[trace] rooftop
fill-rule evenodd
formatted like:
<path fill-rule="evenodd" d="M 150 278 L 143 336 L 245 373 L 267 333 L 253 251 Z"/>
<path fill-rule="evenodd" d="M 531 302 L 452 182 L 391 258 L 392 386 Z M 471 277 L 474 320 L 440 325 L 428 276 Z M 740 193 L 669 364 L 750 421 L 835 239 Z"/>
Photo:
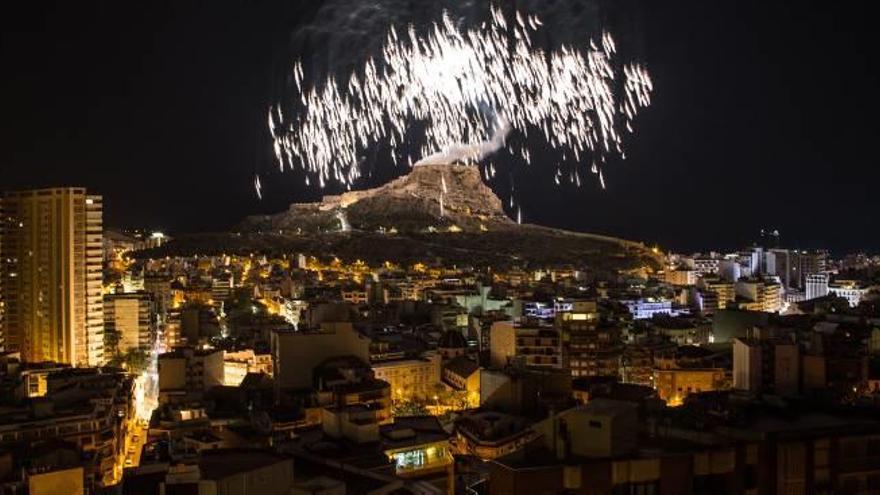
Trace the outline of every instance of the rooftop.
<path fill-rule="evenodd" d="M 262 450 L 240 449 L 219 449 L 206 451 L 201 454 L 199 465 L 203 479 L 219 480 L 241 473 L 269 466 L 290 460 L 290 458 Z"/>
<path fill-rule="evenodd" d="M 445 363 L 444 368 L 461 377 L 468 377 L 470 376 L 479 369 L 479 364 L 465 356 L 458 356 Z"/>
<path fill-rule="evenodd" d="M 447 440 L 450 436 L 442 427 L 438 419 L 434 416 L 396 417 L 394 423 L 380 426 L 380 431 L 384 450 L 394 450 L 406 447 L 421 445 Z"/>

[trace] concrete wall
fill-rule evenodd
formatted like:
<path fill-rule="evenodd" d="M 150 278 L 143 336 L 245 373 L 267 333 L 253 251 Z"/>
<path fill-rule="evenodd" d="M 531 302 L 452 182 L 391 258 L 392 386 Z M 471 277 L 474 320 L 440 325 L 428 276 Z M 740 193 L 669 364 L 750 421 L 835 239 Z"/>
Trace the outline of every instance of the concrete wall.
<path fill-rule="evenodd" d="M 516 332 L 512 321 L 499 321 L 492 324 L 490 331 L 490 361 L 492 366 L 497 367 L 502 367 L 506 365 L 509 358 L 515 355 Z"/>
<path fill-rule="evenodd" d="M 186 388 L 186 359 L 183 357 L 177 357 L 167 358 L 160 358 L 158 367 L 159 377 L 159 382 L 160 390 L 177 390 Z"/>

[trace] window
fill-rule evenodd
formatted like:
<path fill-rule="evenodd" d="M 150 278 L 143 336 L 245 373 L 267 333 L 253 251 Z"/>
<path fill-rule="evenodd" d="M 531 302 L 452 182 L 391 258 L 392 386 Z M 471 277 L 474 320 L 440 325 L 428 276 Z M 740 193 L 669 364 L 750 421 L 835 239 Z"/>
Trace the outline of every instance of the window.
<path fill-rule="evenodd" d="M 659 493 L 659 487 L 657 482 L 646 482 L 642 483 L 628 483 L 613 486 L 612 495 L 653 495 Z"/>

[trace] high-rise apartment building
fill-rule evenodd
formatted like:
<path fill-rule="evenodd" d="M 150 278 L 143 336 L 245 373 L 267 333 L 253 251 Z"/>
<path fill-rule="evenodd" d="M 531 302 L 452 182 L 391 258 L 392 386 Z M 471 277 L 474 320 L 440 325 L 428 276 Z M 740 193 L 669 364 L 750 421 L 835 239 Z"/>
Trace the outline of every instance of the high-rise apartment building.
<path fill-rule="evenodd" d="M 554 326 L 559 330 L 563 343 L 563 366 L 569 369 L 573 377 L 618 375 L 622 348 L 620 344 L 620 330 L 614 325 L 599 325 L 599 314 L 596 300 L 580 300 L 572 303 L 570 308 L 557 312 Z"/>
<path fill-rule="evenodd" d="M 801 251 L 797 252 L 794 261 L 797 267 L 799 287 L 806 288 L 807 278 L 809 275 L 825 273 L 827 270 L 827 252 L 822 250 L 814 251 Z"/>
<path fill-rule="evenodd" d="M 4 312 L 2 333 L 3 345 L 7 351 L 20 351 L 25 361 L 50 361 L 95 367 L 104 363 L 102 279 L 102 197 L 88 194 L 84 188 L 53 188 L 3 193 L 0 205 L 0 279 Z"/>
<path fill-rule="evenodd" d="M 562 368 L 562 344 L 559 330 L 551 326 L 544 326 L 536 322 L 527 321 L 499 321 L 493 323 L 490 332 L 490 360 L 493 366 L 501 368 L 510 365 L 521 367 L 535 367 Z"/>
<path fill-rule="evenodd" d="M 766 275 L 774 276 L 778 277 L 784 288 L 789 289 L 801 286 L 798 279 L 799 273 L 794 262 L 797 258 L 795 253 L 786 249 L 771 249 L 765 255 Z"/>

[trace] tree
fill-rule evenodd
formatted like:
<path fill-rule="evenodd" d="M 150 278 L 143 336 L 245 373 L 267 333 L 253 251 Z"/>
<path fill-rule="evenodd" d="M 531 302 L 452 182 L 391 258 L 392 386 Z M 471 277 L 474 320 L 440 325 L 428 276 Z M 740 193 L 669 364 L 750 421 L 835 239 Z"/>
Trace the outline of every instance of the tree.
<path fill-rule="evenodd" d="M 403 417 L 408 416 L 424 416 L 430 414 L 423 404 L 410 400 L 398 400 L 393 402 L 392 407 L 392 413 L 395 417 L 399 416 Z"/>
<path fill-rule="evenodd" d="M 467 392 L 455 390 L 439 384 L 434 387 L 434 395 L 438 404 L 449 407 L 453 410 L 462 410 L 469 408 Z"/>
<path fill-rule="evenodd" d="M 104 338 L 105 349 L 114 357 L 119 354 L 118 347 L 119 342 L 121 338 L 120 332 L 114 328 L 105 329 Z M 113 359 L 111 356 L 111 361 Z"/>
<path fill-rule="evenodd" d="M 124 361 L 128 371 L 134 374 L 142 374 L 149 366 L 149 356 L 147 352 L 142 349 L 136 348 L 132 348 L 127 350 L 124 356 Z"/>
<path fill-rule="evenodd" d="M 108 361 L 107 366 L 123 368 L 133 374 L 139 375 L 146 371 L 149 366 L 149 361 L 150 357 L 146 351 L 136 348 L 132 348 L 123 353 L 116 351 Z"/>

